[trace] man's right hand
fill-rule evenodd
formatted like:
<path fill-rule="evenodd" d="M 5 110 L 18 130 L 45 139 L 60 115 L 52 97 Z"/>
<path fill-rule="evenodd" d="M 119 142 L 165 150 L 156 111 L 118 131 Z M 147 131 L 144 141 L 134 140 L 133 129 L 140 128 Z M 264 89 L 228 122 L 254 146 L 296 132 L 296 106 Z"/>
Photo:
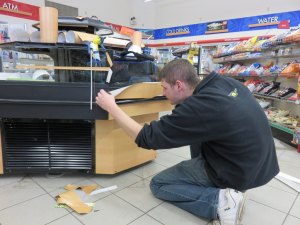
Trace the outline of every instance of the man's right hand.
<path fill-rule="evenodd" d="M 97 98 L 96 96 L 96 101 L 97 105 L 101 107 L 103 109 L 109 112 L 111 112 L 113 108 L 115 108 L 117 105 L 115 101 L 115 100 L 114 96 L 106 92 L 105 90 L 101 89 L 98 93 Z"/>

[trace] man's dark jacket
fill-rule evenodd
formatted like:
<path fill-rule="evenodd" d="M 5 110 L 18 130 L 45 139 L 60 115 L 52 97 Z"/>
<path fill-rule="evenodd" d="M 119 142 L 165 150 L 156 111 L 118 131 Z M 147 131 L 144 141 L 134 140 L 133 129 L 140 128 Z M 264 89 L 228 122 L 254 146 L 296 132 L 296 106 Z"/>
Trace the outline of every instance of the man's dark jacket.
<path fill-rule="evenodd" d="M 180 104 L 176 106 L 170 115 L 163 116 L 159 121 L 153 121 L 149 125 L 145 124 L 135 140 L 138 146 L 149 149 L 163 149 L 191 145 L 191 148 L 198 148 L 201 152 L 206 162 L 205 167 L 209 178 L 218 188 L 233 188 L 239 190 L 244 190 L 256 187 L 265 184 L 269 181 L 279 172 L 279 168 L 272 134 L 265 113 L 247 88 L 238 81 L 228 77 L 220 76 L 215 73 L 210 73 L 195 89 L 194 93 Z"/>

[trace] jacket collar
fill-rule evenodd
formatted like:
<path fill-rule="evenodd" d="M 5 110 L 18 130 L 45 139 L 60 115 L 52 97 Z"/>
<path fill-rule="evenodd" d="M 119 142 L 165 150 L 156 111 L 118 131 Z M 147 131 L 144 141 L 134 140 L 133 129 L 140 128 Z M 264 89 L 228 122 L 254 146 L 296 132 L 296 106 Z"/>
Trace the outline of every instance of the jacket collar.
<path fill-rule="evenodd" d="M 211 81 L 215 79 L 218 75 L 217 73 L 213 71 L 214 72 L 212 72 L 208 75 L 201 81 L 200 82 L 195 89 L 193 93 L 193 94 L 197 93 L 205 86 Z"/>

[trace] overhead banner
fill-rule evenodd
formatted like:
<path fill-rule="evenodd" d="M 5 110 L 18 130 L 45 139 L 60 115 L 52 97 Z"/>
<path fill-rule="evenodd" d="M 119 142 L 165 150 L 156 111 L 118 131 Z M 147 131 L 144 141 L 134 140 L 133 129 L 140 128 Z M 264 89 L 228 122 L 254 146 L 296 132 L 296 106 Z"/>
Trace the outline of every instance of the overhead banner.
<path fill-rule="evenodd" d="M 19 2 L 15 1 L 7 0 L 0 0 L 0 14 L 16 17 L 21 18 L 32 20 L 39 21 L 39 7 L 37 6 L 32 5 Z"/>
<path fill-rule="evenodd" d="M 142 39 L 154 39 L 154 30 L 152 29 L 137 29 L 123 26 L 107 22 L 103 22 L 106 23 L 104 24 L 110 27 L 115 31 L 125 35 L 130 36 L 132 35 L 132 32 L 130 31 L 138 31 L 142 32 Z"/>
<path fill-rule="evenodd" d="M 154 30 L 154 39 L 165 39 L 183 37 L 205 35 L 213 34 L 217 33 L 238 32 L 258 30 L 279 29 L 288 29 L 291 27 L 299 26 L 300 22 L 300 11 L 291 11 L 293 12 L 288 12 L 255 16 L 242 18 L 232 19 L 221 21 L 211 22 L 182 26 L 174 27 L 159 29 Z"/>

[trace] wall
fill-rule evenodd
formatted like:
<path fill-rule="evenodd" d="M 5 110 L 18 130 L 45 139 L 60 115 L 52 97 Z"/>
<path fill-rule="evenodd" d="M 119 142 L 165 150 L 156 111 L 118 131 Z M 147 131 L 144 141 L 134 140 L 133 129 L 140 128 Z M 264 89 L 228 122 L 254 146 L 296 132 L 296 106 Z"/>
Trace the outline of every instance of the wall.
<path fill-rule="evenodd" d="M 204 1 L 194 0 L 153 0 L 156 6 L 155 9 L 156 16 L 155 20 L 156 28 L 165 28 L 177 26 L 195 24 L 229 19 L 240 18 L 276 13 L 300 10 L 300 6 L 299 1 L 291 0 L 282 1 L 276 0 L 252 1 L 228 0 L 230 1 L 216 0 L 208 0 Z M 153 44 L 161 44 L 179 42 L 188 42 L 205 40 L 234 38 L 255 36 L 274 35 L 286 32 L 284 29 L 264 29 L 266 30 L 261 30 L 233 33 L 223 33 L 206 35 L 177 38 L 149 41 L 146 43 Z"/>
<path fill-rule="evenodd" d="M 148 28 L 149 26 L 153 27 L 154 19 L 150 17 L 150 19 L 141 19 L 143 14 L 137 7 L 132 7 L 134 1 L 138 0 L 122 0 L 124 1 L 112 0 L 109 1 L 105 0 L 98 0 L 96 4 L 84 4 L 84 1 L 74 0 L 51 0 L 51 1 L 58 3 L 75 7 L 79 8 L 79 15 L 86 17 L 97 16 L 100 20 L 126 26 L 130 26 L 130 18 L 135 15 L 134 11 L 137 11 L 138 19 L 140 25 Z M 36 30 L 30 26 L 37 22 L 35 21 L 27 20 L 13 17 L 9 16 L 5 16 L 0 14 L 1 16 L 1 21 L 6 21 L 12 24 L 20 24 L 22 23 L 27 24 L 28 30 L 31 31 Z M 37 6 L 45 6 L 44 0 L 17 0 L 20 2 Z M 86 2 L 92 2 L 91 0 Z"/>
<path fill-rule="evenodd" d="M 281 12 L 300 10 L 299 0 L 279 0 L 249 1 L 231 0 L 227 1 L 221 0 L 208 0 L 204 1 L 194 0 L 153 0 L 144 4 L 144 0 L 109 0 L 98 0 L 96 4 L 86 4 L 80 0 L 53 0 L 51 1 L 79 8 L 79 15 L 89 17 L 94 15 L 103 21 L 136 28 L 150 29 L 172 27 L 176 26 L 207 22 L 237 18 Z M 257 35 L 263 35 L 274 34 L 284 31 L 280 30 L 262 30 L 262 31 L 235 33 L 234 34 L 228 33 L 184 38 L 184 41 L 190 41 L 206 39 L 241 37 Z M 28 30 L 32 30 L 31 25 L 34 21 L 23 20 L 16 18 L 1 15 L 1 21 L 7 21 L 10 23 L 28 23 Z M 17 1 L 38 6 L 44 6 L 44 0 L 19 0 Z M 177 42 L 183 41 L 183 38 L 174 38 L 147 42 L 154 43 Z M 130 25 L 130 17 L 136 17 L 137 24 L 134 26 Z"/>
<path fill-rule="evenodd" d="M 144 0 L 132 0 L 132 12 L 133 16 L 135 16 L 137 20 L 137 24 L 134 26 L 130 26 L 133 27 L 144 29 L 155 29 L 156 27 L 156 23 L 155 25 L 156 19 L 156 3 L 152 1 L 153 2 L 149 2 L 145 3 Z"/>

